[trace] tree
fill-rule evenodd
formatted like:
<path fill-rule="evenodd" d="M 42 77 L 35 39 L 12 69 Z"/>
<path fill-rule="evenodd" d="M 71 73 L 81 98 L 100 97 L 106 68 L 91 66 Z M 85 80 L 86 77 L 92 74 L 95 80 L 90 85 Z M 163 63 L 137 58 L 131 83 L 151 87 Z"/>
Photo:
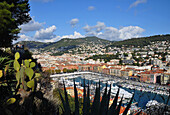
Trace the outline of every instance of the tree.
<path fill-rule="evenodd" d="M 60 69 L 56 69 L 55 71 L 57 74 L 62 72 L 61 71 Z"/>
<path fill-rule="evenodd" d="M 63 73 L 67 73 L 68 70 L 66 69 L 68 68 L 64 68 L 63 71 Z"/>
<path fill-rule="evenodd" d="M 55 70 L 52 70 L 52 74 L 55 74 Z"/>
<path fill-rule="evenodd" d="M 30 11 L 29 3 L 27 2 L 30 0 L 0 0 L 0 47 L 10 47 L 12 45 L 12 41 L 17 39 L 18 38 L 18 34 L 20 31 L 20 30 L 19 26 L 23 24 L 28 23 L 31 19 L 31 18 L 28 12 Z"/>
<path fill-rule="evenodd" d="M 122 65 L 122 61 L 123 60 L 119 59 L 119 65 Z"/>

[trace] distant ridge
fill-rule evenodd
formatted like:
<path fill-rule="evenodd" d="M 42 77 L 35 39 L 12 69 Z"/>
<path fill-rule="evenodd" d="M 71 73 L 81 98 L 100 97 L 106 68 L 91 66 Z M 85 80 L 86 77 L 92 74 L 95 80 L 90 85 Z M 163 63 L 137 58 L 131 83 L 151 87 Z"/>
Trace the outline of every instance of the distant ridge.
<path fill-rule="evenodd" d="M 105 45 L 110 45 L 112 42 L 111 41 L 102 39 L 94 36 L 95 37 L 76 38 L 78 39 L 64 38 L 56 42 L 45 43 L 41 42 L 31 41 L 22 41 L 17 43 L 24 44 L 26 47 L 31 48 L 37 48 L 35 49 L 43 48 L 45 50 L 54 49 L 58 49 L 58 48 L 60 49 L 62 47 L 68 47 L 72 48 L 77 47 L 80 45 L 84 45 L 82 44 L 87 45 L 91 44 L 98 45 L 96 44 Z"/>
<path fill-rule="evenodd" d="M 168 35 L 156 35 L 147 37 L 135 38 L 125 40 L 121 41 L 114 42 L 112 45 L 106 46 L 109 47 L 122 47 L 122 45 L 127 46 L 139 46 L 143 47 L 144 46 L 149 45 L 152 43 L 150 42 L 161 41 L 168 41 L 169 40 L 170 42 L 170 34 L 166 34 Z"/>
<path fill-rule="evenodd" d="M 28 48 L 30 49 L 33 48 L 37 49 L 46 47 L 53 44 L 54 43 L 49 42 L 47 43 L 35 41 L 21 41 L 15 44 L 20 44 L 24 45 Z"/>
<path fill-rule="evenodd" d="M 161 41 L 165 41 L 169 40 L 170 42 L 170 34 L 166 34 L 168 35 L 156 35 L 147 37 L 135 38 L 125 40 L 121 41 L 111 41 L 99 38 L 94 36 L 92 37 L 79 38 L 75 39 L 68 38 L 64 38 L 56 42 L 48 42 L 48 43 L 33 41 L 23 41 L 17 42 L 24 45 L 30 49 L 32 48 L 36 49 L 40 49 L 41 48 L 46 51 L 53 49 L 61 51 L 63 48 L 64 50 L 64 51 L 77 47 L 79 47 L 81 45 L 103 45 L 107 47 L 114 47 L 131 46 L 135 46 L 135 47 L 139 46 L 143 47 L 144 46 L 149 45 L 152 43 L 150 42 Z"/>

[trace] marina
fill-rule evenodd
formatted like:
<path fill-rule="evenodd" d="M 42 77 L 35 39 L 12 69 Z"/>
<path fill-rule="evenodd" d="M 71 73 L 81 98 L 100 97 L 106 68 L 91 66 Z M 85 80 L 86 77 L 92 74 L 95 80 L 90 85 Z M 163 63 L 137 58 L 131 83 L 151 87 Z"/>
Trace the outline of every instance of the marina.
<path fill-rule="evenodd" d="M 167 86 L 163 86 L 151 84 L 137 82 L 129 80 L 118 78 L 120 77 L 107 77 L 101 74 L 87 73 L 83 73 L 79 72 L 79 74 L 76 74 L 66 75 L 55 78 L 53 74 L 53 80 L 59 80 L 59 83 L 63 84 L 63 80 L 65 82 L 65 86 L 68 87 L 73 87 L 73 80 L 74 78 L 76 82 L 75 82 L 78 88 L 83 89 L 83 85 L 82 85 L 85 78 L 85 84 L 87 85 L 89 81 L 90 85 L 91 83 L 90 88 L 94 95 L 96 85 L 94 85 L 100 81 L 101 87 L 101 92 L 103 92 L 106 86 L 106 82 L 108 88 L 106 89 L 109 89 L 109 85 L 111 84 L 111 98 L 114 98 L 117 92 L 118 88 L 120 88 L 119 97 L 122 97 L 124 94 L 123 105 L 126 105 L 134 93 L 135 93 L 133 102 L 132 107 L 133 108 L 138 108 L 145 109 L 146 107 L 146 105 L 149 101 L 154 100 L 158 102 L 159 103 L 166 103 L 169 95 L 169 87 Z M 168 105 L 170 105 L 170 102 L 168 102 Z"/>

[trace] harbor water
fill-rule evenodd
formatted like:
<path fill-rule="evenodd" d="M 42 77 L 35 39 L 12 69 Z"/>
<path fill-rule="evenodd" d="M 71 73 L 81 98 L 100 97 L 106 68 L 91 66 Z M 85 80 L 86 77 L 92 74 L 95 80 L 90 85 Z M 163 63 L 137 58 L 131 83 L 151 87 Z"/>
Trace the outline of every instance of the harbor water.
<path fill-rule="evenodd" d="M 148 101 L 152 100 L 156 100 L 157 102 L 166 104 L 168 99 L 168 96 L 166 95 L 162 95 L 154 93 L 146 92 L 145 91 L 133 90 L 126 88 L 120 87 L 123 89 L 131 93 L 134 93 L 135 92 L 134 98 L 133 102 L 137 102 L 137 103 L 136 105 L 142 109 L 145 109 L 146 107 L 146 103 L 147 105 Z M 81 76 L 74 79 L 76 80 L 74 81 L 79 82 L 83 85 L 84 79 L 85 78 L 82 78 Z M 91 84 L 96 84 L 96 82 L 92 80 L 85 79 L 85 84 L 88 84 L 88 82 Z M 106 85 L 106 84 L 101 81 L 101 89 L 103 89 Z M 117 85 L 118 84 L 114 83 L 113 86 Z M 168 105 L 170 105 L 170 101 L 169 100 Z M 108 86 L 109 88 L 109 85 Z"/>

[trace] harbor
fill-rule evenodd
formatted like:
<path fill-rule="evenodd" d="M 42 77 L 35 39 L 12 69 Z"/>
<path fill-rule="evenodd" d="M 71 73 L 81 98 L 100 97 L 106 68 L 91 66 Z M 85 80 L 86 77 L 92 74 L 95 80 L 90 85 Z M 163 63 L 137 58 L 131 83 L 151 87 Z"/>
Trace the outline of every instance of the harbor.
<path fill-rule="evenodd" d="M 114 98 L 117 92 L 118 88 L 120 88 L 119 98 L 120 96 L 121 98 L 124 94 L 123 105 L 126 105 L 134 93 L 135 93 L 133 102 L 132 106 L 133 110 L 135 108 L 145 109 L 148 102 L 152 100 L 154 100 L 158 102 L 159 103 L 167 103 L 168 98 L 169 94 L 169 86 L 163 86 L 152 84 L 142 83 L 130 80 L 124 79 L 117 77 L 108 76 L 101 74 L 89 72 L 84 73 L 78 72 L 77 73 L 69 75 L 70 74 L 64 75 L 66 74 L 59 74 L 57 75 L 61 77 L 54 77 L 54 75 L 52 75 L 52 79 L 54 80 L 58 80 L 60 84 L 63 84 L 63 80 L 65 82 L 65 86 L 68 87 L 73 87 L 73 79 L 75 79 L 75 82 L 77 86 L 77 88 L 83 89 L 83 83 L 85 78 L 85 84 L 87 85 L 89 81 L 90 85 L 90 88 L 93 95 L 95 93 L 96 83 L 98 83 L 100 80 L 101 88 L 101 93 L 103 92 L 105 87 L 108 87 L 107 89 L 109 89 L 109 86 L 111 83 L 111 98 L 115 99 Z M 168 105 L 170 105 L 170 102 L 168 102 Z M 106 85 L 107 82 L 107 86 Z"/>

